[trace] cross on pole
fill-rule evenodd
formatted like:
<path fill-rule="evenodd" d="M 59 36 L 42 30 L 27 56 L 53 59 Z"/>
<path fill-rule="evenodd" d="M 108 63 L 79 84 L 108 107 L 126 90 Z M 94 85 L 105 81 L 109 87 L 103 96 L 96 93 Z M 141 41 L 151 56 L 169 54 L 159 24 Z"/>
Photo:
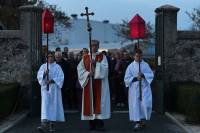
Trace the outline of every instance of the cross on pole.
<path fill-rule="evenodd" d="M 86 13 L 81 13 L 82 18 L 84 16 L 88 17 L 87 18 L 88 33 L 89 32 L 92 30 L 90 23 L 89 17 L 90 15 L 93 16 L 95 14 L 93 12 L 89 13 L 88 11 L 88 7 L 85 7 Z"/>
<path fill-rule="evenodd" d="M 89 34 L 89 42 L 90 56 L 90 61 L 92 61 L 92 47 L 91 49 L 92 36 L 91 38 L 92 34 L 91 36 L 92 27 L 91 27 L 89 18 L 90 14 L 92 16 L 95 14 L 93 12 L 89 13 L 88 11 L 88 7 L 85 7 L 86 13 L 81 13 L 82 18 L 84 16 L 88 17 L 87 18 L 87 30 Z M 90 96 L 91 100 L 93 97 L 93 89 L 92 91 L 94 80 L 93 82 L 94 78 L 93 76 L 90 76 L 90 80 L 92 87 L 90 89 Z M 91 62 L 90 63 L 90 72 L 94 72 L 94 68 Z M 90 107 L 92 107 L 93 102 L 90 100 Z M 90 108 L 90 115 L 92 115 L 92 108 Z"/>
<path fill-rule="evenodd" d="M 92 59 L 92 55 L 91 42 L 92 38 L 91 35 L 92 27 L 91 27 L 89 18 L 90 14 L 92 16 L 95 14 L 93 12 L 89 13 L 88 8 L 89 7 L 85 7 L 86 13 L 81 13 L 82 18 L 84 16 L 88 17 L 87 18 L 87 26 L 88 30 L 87 28 L 89 35 L 89 42 L 90 56 L 91 60 Z"/>

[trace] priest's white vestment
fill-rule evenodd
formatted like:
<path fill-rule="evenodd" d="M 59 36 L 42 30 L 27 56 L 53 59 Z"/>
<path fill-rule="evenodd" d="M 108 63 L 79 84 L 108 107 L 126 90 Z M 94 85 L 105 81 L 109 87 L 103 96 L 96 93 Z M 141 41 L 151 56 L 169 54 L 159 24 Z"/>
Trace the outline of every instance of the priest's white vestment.
<path fill-rule="evenodd" d="M 92 83 L 90 79 L 89 73 L 90 55 L 85 55 L 78 65 L 77 67 L 78 75 L 78 79 L 82 88 L 83 88 L 82 101 L 82 108 L 81 119 L 84 120 L 104 119 L 109 119 L 110 117 L 110 95 L 108 77 L 108 64 L 106 56 L 103 55 L 103 54 L 96 52 L 98 53 L 93 54 L 92 58 L 95 60 L 96 60 L 94 79 L 94 84 L 96 84 L 96 81 L 100 82 L 101 85 L 100 90 L 99 92 L 95 94 L 94 90 L 96 89 L 92 88 Z M 95 101 L 97 101 L 100 99 L 99 103 L 99 107 L 95 105 Z M 91 87 L 89 91 L 86 92 L 86 90 L 89 85 Z M 85 101 L 89 98 L 87 97 L 90 97 L 90 99 L 88 103 Z M 100 96 L 99 99 L 95 100 L 94 99 L 99 96 Z M 98 91 L 97 89 L 96 93 Z M 90 95 L 88 94 L 89 92 L 90 94 Z"/>

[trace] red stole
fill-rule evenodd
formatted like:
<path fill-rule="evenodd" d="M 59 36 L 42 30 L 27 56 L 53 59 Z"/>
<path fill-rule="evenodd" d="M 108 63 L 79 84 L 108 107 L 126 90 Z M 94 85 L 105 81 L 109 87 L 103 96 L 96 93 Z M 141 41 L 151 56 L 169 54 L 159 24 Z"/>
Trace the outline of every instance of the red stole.
<path fill-rule="evenodd" d="M 93 82 L 93 106 L 94 114 L 100 114 L 101 112 L 101 94 L 102 80 L 100 79 L 94 79 Z M 90 79 L 89 79 L 87 84 L 84 88 L 84 92 L 83 90 L 84 96 L 84 101 L 83 106 L 84 110 L 83 114 L 86 116 L 91 116 L 92 114 L 91 109 L 92 107 L 90 105 L 90 101 L 92 100 L 90 96 Z M 84 65 L 86 69 L 86 70 L 90 72 L 90 55 L 85 55 L 83 58 Z M 100 55 L 96 55 L 95 61 L 97 61 L 101 62 L 103 59 L 103 54 L 98 54 Z"/>

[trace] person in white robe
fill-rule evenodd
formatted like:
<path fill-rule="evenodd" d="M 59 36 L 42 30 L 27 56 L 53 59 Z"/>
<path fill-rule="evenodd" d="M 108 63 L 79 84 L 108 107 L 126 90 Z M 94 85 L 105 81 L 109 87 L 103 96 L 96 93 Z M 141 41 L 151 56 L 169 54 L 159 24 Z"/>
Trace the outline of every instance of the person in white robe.
<path fill-rule="evenodd" d="M 90 130 L 105 130 L 103 120 L 105 119 L 109 119 L 110 117 L 110 95 L 108 79 L 108 64 L 106 56 L 99 52 L 98 51 L 99 45 L 99 41 L 97 40 L 92 40 L 91 46 L 92 52 L 92 61 L 89 54 L 85 54 L 80 62 L 77 67 L 78 75 L 78 79 L 82 88 L 83 88 L 82 99 L 82 105 L 81 120 L 89 120 L 89 126 Z M 90 63 L 91 65 L 92 63 L 93 71 L 91 71 Z"/>
<path fill-rule="evenodd" d="M 153 72 L 149 66 L 145 61 L 141 59 L 142 57 L 142 51 L 139 49 L 137 49 L 134 56 L 135 60 L 127 67 L 124 79 L 125 85 L 129 88 L 128 93 L 129 111 L 129 115 L 130 121 L 132 121 L 136 123 L 133 128 L 136 130 L 140 129 L 144 126 L 144 122 L 141 120 L 150 120 L 152 109 L 152 96 L 151 87 L 150 85 L 154 77 L 154 76 Z M 140 73 L 139 70 L 139 61 L 140 63 Z M 140 81 L 141 83 L 141 91 L 140 90 Z M 141 97 L 140 98 L 140 93 L 141 93 Z"/>
<path fill-rule="evenodd" d="M 63 108 L 62 99 L 61 90 L 64 80 L 64 75 L 62 70 L 60 66 L 54 62 L 54 60 L 53 53 L 49 52 L 48 55 L 48 72 L 47 69 L 47 63 L 46 63 L 42 65 L 41 66 L 37 74 L 37 78 L 39 83 L 41 86 L 41 126 L 38 127 L 38 130 L 44 132 L 44 131 L 53 130 L 52 125 L 53 127 L 52 122 L 61 121 L 59 122 L 64 122 L 65 120 Z M 48 75 L 48 80 L 47 77 L 47 73 Z"/>

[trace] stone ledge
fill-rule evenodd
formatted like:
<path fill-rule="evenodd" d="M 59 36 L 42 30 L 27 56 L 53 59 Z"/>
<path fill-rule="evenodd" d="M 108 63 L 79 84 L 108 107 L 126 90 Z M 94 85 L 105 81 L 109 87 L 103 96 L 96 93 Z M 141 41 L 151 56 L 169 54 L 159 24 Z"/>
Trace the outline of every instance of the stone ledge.
<path fill-rule="evenodd" d="M 1 124 L 0 125 L 0 133 L 3 133 L 7 131 L 13 127 L 25 118 L 26 118 L 29 113 L 29 111 L 22 111 L 22 112 L 15 114 L 11 114 L 13 115 L 8 116 L 8 118 L 7 118 L 1 122 L 3 123 Z"/>
<path fill-rule="evenodd" d="M 184 116 L 179 114 L 174 114 L 167 112 L 164 114 L 178 125 L 187 133 L 200 133 L 200 126 L 199 125 L 195 125 L 187 124 L 184 122 Z"/>
<path fill-rule="evenodd" d="M 1 30 L 0 33 L 0 38 L 7 38 L 5 39 L 12 38 L 21 38 L 21 30 Z"/>
<path fill-rule="evenodd" d="M 178 33 L 178 39 L 181 40 L 187 40 L 189 39 L 194 40 L 200 40 L 200 32 L 198 31 L 178 31 L 177 35 Z"/>

